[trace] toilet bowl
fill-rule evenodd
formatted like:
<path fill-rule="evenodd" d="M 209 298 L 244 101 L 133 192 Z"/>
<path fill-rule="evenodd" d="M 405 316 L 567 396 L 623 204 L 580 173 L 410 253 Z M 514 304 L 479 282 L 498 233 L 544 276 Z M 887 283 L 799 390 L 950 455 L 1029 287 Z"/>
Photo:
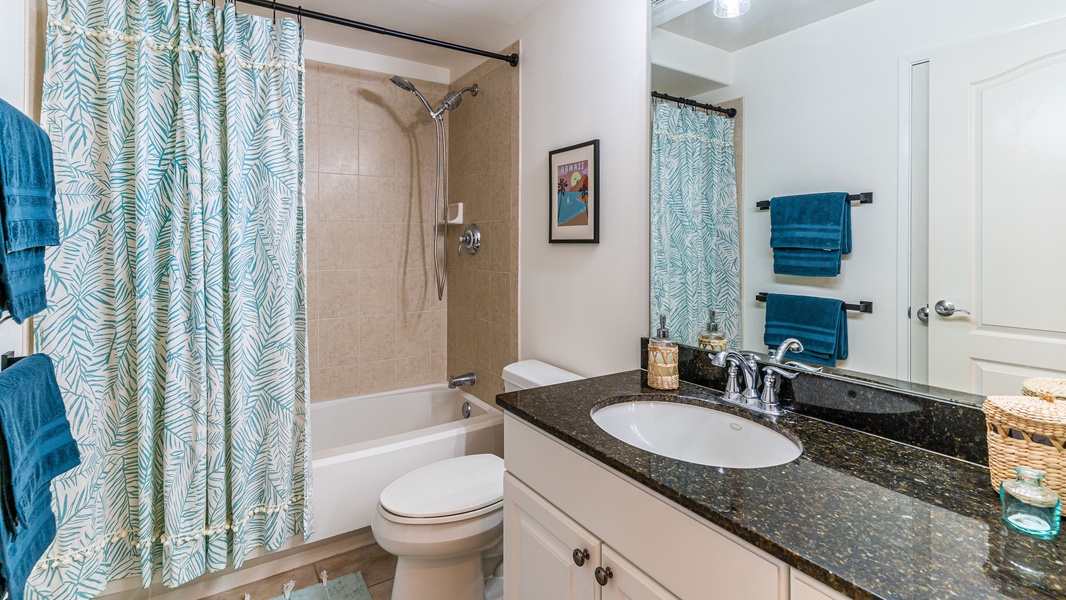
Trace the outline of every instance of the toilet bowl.
<path fill-rule="evenodd" d="M 503 530 L 503 459 L 491 454 L 479 454 L 448 459 L 419 468 L 396 480 L 382 492 L 371 525 L 373 535 L 382 548 L 398 557 L 391 600 L 485 600 L 485 577 L 498 570 Z M 535 360 L 529 360 L 509 365 L 502 371 L 506 392 L 581 379 L 577 375 Z M 503 589 L 497 576 L 493 587 Z"/>
<path fill-rule="evenodd" d="M 371 525 L 375 539 L 382 548 L 398 557 L 392 600 L 484 600 L 483 552 L 498 546 L 503 533 L 503 460 L 494 455 L 481 454 L 454 458 L 428 465 L 403 476 L 383 491 Z"/>

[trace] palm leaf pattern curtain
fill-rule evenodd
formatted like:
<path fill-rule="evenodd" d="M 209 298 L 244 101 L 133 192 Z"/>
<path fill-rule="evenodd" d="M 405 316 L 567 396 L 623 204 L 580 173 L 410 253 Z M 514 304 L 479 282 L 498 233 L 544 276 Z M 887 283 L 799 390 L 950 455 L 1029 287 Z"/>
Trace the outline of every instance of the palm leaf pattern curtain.
<path fill-rule="evenodd" d="M 661 104 L 655 105 L 653 119 L 651 206 L 651 332 L 658 328 L 659 315 L 666 315 L 672 338 L 694 346 L 708 319 L 708 310 L 716 310 L 721 333 L 726 337 L 731 349 L 739 349 L 741 345 L 739 220 L 737 207 L 733 120 L 720 116 Z"/>
<path fill-rule="evenodd" d="M 84 462 L 53 485 L 59 535 L 30 580 L 29 598 L 94 598 L 112 578 L 139 577 L 146 587 L 156 574 L 166 586 L 177 586 L 204 573 L 240 564 L 253 548 L 278 549 L 290 536 L 312 533 L 305 295 L 302 30 L 293 19 L 272 20 L 238 14 L 230 2 L 218 9 L 196 0 L 50 0 L 42 119 L 54 145 L 62 244 L 48 255 L 49 309 L 38 319 L 37 347 L 52 356 Z"/>

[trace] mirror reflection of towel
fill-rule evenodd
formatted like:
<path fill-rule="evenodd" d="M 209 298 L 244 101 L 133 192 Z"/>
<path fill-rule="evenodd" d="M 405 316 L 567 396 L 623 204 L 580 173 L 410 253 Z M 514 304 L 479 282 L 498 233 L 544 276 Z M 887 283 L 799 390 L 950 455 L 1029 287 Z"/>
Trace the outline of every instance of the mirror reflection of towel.
<path fill-rule="evenodd" d="M 766 307 L 766 324 L 764 334 L 764 343 L 774 349 L 787 338 L 794 337 L 804 344 L 804 352 L 799 354 L 787 353 L 789 359 L 834 367 L 838 360 L 845 360 L 848 356 L 848 338 L 846 313 L 843 309 L 843 300 L 780 294 L 767 294 Z"/>
<path fill-rule="evenodd" d="M 851 208 L 846 192 L 829 192 L 824 193 L 778 197 L 773 198 L 770 203 L 771 221 L 771 245 L 774 256 L 774 273 L 779 274 L 818 277 L 834 277 L 841 272 L 842 254 L 849 254 L 852 249 L 850 215 Z"/>

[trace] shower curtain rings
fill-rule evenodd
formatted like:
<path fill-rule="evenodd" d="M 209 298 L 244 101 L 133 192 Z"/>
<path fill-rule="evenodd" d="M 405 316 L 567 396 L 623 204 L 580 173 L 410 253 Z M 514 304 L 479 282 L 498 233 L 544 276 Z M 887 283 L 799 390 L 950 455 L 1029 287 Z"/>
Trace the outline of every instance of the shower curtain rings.
<path fill-rule="evenodd" d="M 276 19 L 276 7 L 277 3 L 276 0 L 273 0 L 272 5 L 272 13 L 273 11 L 272 18 L 273 21 L 276 25 L 277 20 Z"/>
<path fill-rule="evenodd" d="M 302 27 L 302 5 L 298 5 L 297 17 L 298 25 Z"/>

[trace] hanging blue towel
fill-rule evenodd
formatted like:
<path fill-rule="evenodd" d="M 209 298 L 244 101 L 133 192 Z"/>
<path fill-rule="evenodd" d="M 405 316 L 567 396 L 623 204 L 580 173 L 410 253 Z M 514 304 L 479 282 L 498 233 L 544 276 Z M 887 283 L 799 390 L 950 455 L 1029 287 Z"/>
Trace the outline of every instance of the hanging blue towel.
<path fill-rule="evenodd" d="M 833 277 L 840 273 L 843 254 L 849 254 L 852 249 L 850 215 L 851 208 L 846 192 L 828 192 L 824 193 L 779 197 L 773 198 L 770 203 L 771 219 L 771 237 L 770 244 L 774 252 L 774 273 L 779 274 L 818 277 Z"/>
<path fill-rule="evenodd" d="M 45 271 L 44 248 L 34 248 L 7 253 L 2 227 L 0 229 L 0 311 L 7 311 L 17 324 L 47 308 L 47 298 L 44 275 Z"/>
<path fill-rule="evenodd" d="M 37 562 L 54 538 L 56 530 L 55 517 L 52 512 L 50 486 L 52 479 L 81 463 L 78 448 L 72 436 L 51 360 L 47 355 L 37 354 L 21 360 L 0 373 L 0 429 L 5 443 L 0 450 L 5 455 L 0 464 L 0 492 L 5 496 L 2 503 L 5 522 L 0 529 L 0 572 L 12 600 L 21 600 L 26 580 Z"/>
<path fill-rule="evenodd" d="M 55 192 L 51 142 L 45 131 L 31 119 L 5 101 L 0 100 L 0 201 L 0 215 L 2 219 L 7 253 L 40 247 L 59 245 L 59 229 L 56 215 Z"/>
<path fill-rule="evenodd" d="M 801 341 L 805 348 L 804 352 L 798 355 L 790 353 L 786 356 L 792 359 L 828 366 L 836 366 L 836 361 L 848 359 L 848 338 L 846 313 L 843 309 L 844 302 L 840 300 L 802 296 L 778 294 L 768 294 L 766 302 L 766 323 L 763 342 L 770 347 L 776 347 L 788 338 L 793 337 Z"/>

